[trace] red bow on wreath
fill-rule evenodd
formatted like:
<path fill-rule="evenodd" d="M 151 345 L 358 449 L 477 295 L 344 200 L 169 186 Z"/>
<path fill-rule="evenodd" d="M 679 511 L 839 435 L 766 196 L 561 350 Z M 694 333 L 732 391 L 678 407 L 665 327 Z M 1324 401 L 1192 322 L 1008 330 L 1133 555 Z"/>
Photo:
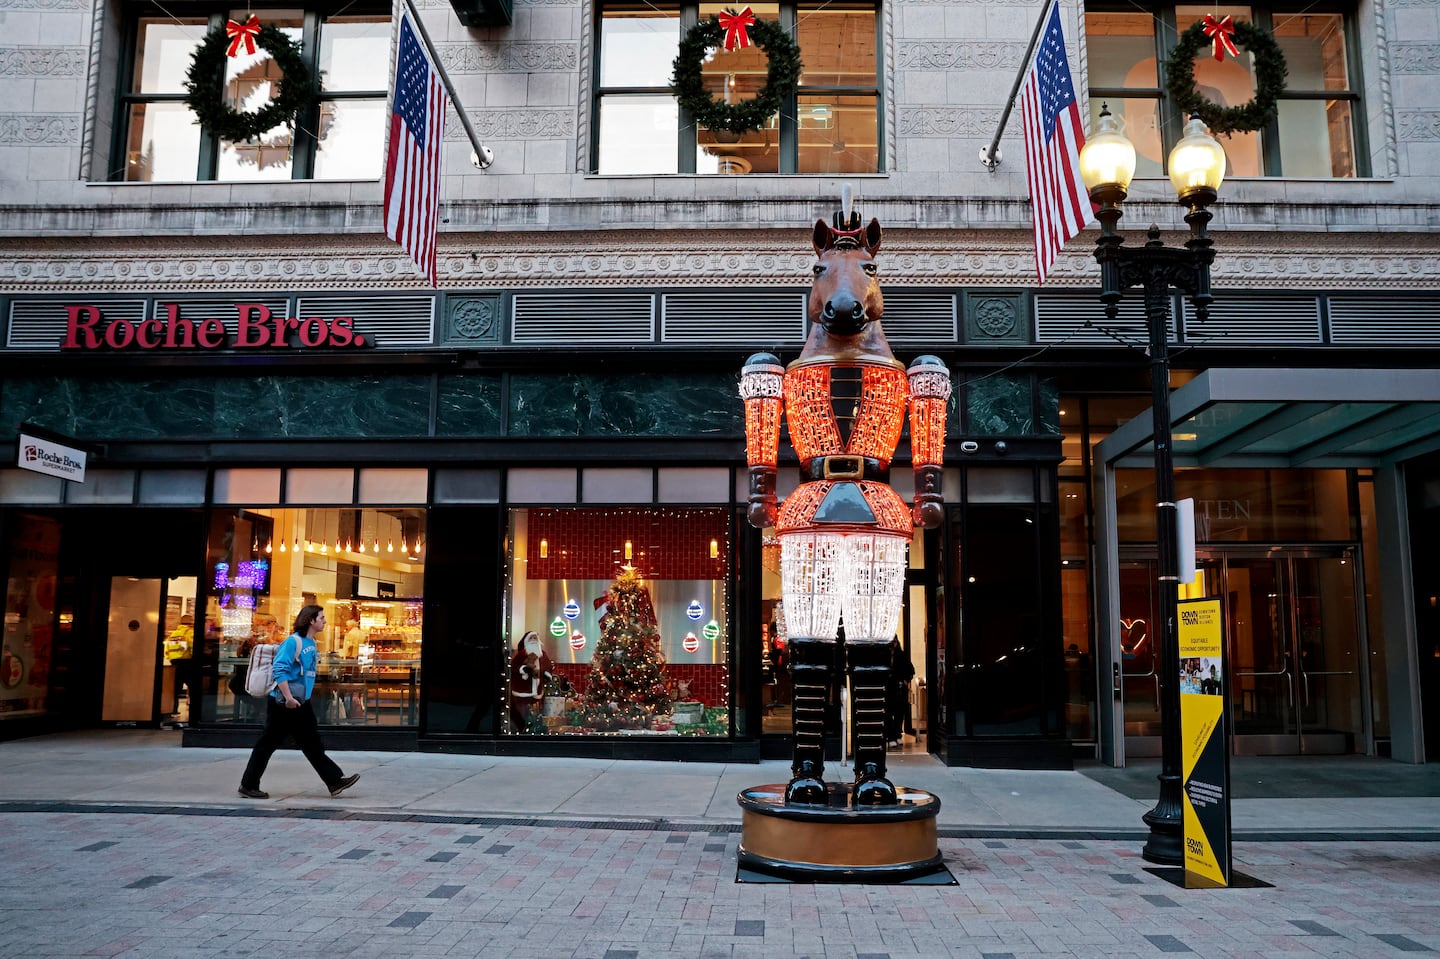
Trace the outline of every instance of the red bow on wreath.
<path fill-rule="evenodd" d="M 746 48 L 752 45 L 747 32 L 747 28 L 753 25 L 756 21 L 751 8 L 747 6 L 739 14 L 723 12 L 718 14 L 718 20 L 720 25 L 726 32 L 723 48 L 728 51 Z"/>
<path fill-rule="evenodd" d="M 1232 57 L 1238 57 L 1238 50 L 1232 38 L 1235 30 L 1232 17 L 1228 15 L 1217 21 L 1212 15 L 1206 14 L 1202 21 L 1204 34 L 1213 40 L 1214 60 L 1223 61 L 1224 53 L 1228 51 Z"/>
<path fill-rule="evenodd" d="M 227 49 L 227 56 L 236 57 L 240 47 L 243 43 L 247 55 L 254 55 L 257 49 L 255 40 L 262 28 L 258 16 L 252 13 L 243 25 L 233 20 L 227 20 L 226 27 L 226 34 L 230 39 L 229 45 Z"/>

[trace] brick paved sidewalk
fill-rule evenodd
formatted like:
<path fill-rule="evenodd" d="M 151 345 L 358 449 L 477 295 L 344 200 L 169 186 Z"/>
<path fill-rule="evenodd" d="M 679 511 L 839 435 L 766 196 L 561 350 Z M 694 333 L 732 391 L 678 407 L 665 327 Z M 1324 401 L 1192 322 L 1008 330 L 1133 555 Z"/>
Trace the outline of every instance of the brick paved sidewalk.
<path fill-rule="evenodd" d="M 1135 843 L 1102 840 L 942 839 L 956 886 L 837 886 L 734 883 L 737 832 L 720 826 L 618 828 L 426 822 L 333 816 L 236 817 L 214 809 L 206 814 L 9 813 L 0 840 L 0 957 L 60 956 L 183 957 L 281 956 L 368 957 L 455 956 L 635 959 L 962 957 L 1148 957 L 1171 954 L 1268 959 L 1277 954 L 1376 957 L 1440 950 L 1440 845 L 1396 842 L 1236 843 L 1236 868 L 1273 887 L 1201 891 L 1180 889 L 1148 872 Z"/>

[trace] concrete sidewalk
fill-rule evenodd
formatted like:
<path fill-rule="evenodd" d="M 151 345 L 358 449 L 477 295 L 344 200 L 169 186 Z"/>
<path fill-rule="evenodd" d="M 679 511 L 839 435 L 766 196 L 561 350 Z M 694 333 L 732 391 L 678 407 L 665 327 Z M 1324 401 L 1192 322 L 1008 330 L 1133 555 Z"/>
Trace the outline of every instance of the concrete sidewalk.
<path fill-rule="evenodd" d="M 333 752 L 343 769 L 363 775 L 357 787 L 332 800 L 302 756 L 292 749 L 276 753 L 262 784 L 270 800 L 241 800 L 236 793 L 247 750 L 181 748 L 175 731 L 118 730 L 71 733 L 0 743 L 0 810 L 61 809 L 119 806 L 148 810 L 233 807 L 324 816 L 369 814 L 379 818 L 488 818 L 570 822 L 662 822 L 734 830 L 741 820 L 735 796 L 742 788 L 787 780 L 788 763 L 724 764 L 478 756 L 433 753 Z M 1141 815 L 1155 804 L 1154 765 L 1122 770 L 1094 767 L 1076 771 L 993 770 L 943 766 L 925 753 L 892 756 L 890 778 L 897 784 L 928 791 L 941 798 L 940 830 L 951 837 L 1064 835 L 1073 837 L 1144 838 Z M 1232 795 L 1256 794 L 1256 775 L 1271 776 L 1267 798 L 1233 798 L 1232 821 L 1237 838 L 1440 840 L 1440 770 L 1355 757 L 1338 760 L 1311 758 L 1292 761 L 1297 788 L 1287 790 L 1276 782 L 1291 765 L 1283 761 L 1239 761 L 1232 765 Z M 849 779 L 851 768 L 831 762 L 826 776 Z M 1342 770 L 1340 776 L 1313 775 L 1315 769 Z"/>

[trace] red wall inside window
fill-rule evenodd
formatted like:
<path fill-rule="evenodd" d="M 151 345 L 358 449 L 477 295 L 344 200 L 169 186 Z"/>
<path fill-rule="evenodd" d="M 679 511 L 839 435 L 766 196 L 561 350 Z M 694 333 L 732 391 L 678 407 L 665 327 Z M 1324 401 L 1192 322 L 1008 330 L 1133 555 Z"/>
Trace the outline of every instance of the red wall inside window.
<path fill-rule="evenodd" d="M 725 509 L 531 509 L 529 513 L 526 575 L 530 579 L 613 579 L 617 566 L 625 564 L 624 546 L 627 539 L 633 545 L 630 561 L 646 579 L 690 580 L 724 580 L 729 553 L 729 522 Z M 717 544 L 717 557 L 709 555 L 712 540 Z M 540 556 L 542 540 L 546 546 L 546 557 Z"/>
<path fill-rule="evenodd" d="M 663 669 L 673 696 L 675 680 L 686 680 L 690 685 L 690 697 L 703 703 L 708 707 L 725 706 L 727 702 L 727 670 L 725 666 L 716 664 L 698 664 L 692 665 L 667 663 Z M 575 688 L 577 694 L 583 693 L 588 683 L 590 665 L 583 663 L 555 663 L 554 672 L 568 680 Z"/>

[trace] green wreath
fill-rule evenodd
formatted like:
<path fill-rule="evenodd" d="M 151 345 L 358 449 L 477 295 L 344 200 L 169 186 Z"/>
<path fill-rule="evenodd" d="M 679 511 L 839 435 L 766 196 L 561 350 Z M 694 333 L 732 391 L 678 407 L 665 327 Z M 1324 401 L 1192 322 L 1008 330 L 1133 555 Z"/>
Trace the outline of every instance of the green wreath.
<path fill-rule="evenodd" d="M 682 39 L 674 62 L 672 82 L 679 105 L 687 111 L 697 123 L 713 131 L 724 130 L 737 134 L 758 130 L 779 110 L 785 99 L 794 93 L 802 68 L 799 47 L 779 23 L 757 19 L 747 31 L 754 43 L 765 51 L 768 60 L 767 81 L 755 97 L 734 103 L 726 103 L 713 97 L 703 86 L 702 65 L 707 49 L 722 47 L 725 31 L 714 16 L 691 27 Z"/>
<path fill-rule="evenodd" d="M 1248 22 L 1234 22 L 1234 42 L 1251 53 L 1255 67 L 1256 91 L 1253 99 L 1238 107 L 1223 107 L 1200 95 L 1195 86 L 1194 62 L 1198 54 L 1213 42 L 1204 34 L 1204 23 L 1197 22 L 1184 32 L 1171 52 L 1168 64 L 1167 93 L 1184 117 L 1197 112 L 1214 134 L 1256 131 L 1268 124 L 1277 115 L 1277 97 L 1284 91 L 1288 68 L 1283 53 L 1272 36 Z"/>
<path fill-rule="evenodd" d="M 256 46 L 270 54 L 283 73 L 276 94 L 267 105 L 252 113 L 236 111 L 225 103 L 223 97 L 224 68 L 229 40 L 223 27 L 211 31 L 194 53 L 187 75 L 186 102 L 202 125 L 223 140 L 232 142 L 253 140 L 281 123 L 294 127 L 296 116 L 309 106 L 313 97 L 311 75 L 301 53 L 301 47 L 272 24 L 264 24 L 256 38 Z"/>

